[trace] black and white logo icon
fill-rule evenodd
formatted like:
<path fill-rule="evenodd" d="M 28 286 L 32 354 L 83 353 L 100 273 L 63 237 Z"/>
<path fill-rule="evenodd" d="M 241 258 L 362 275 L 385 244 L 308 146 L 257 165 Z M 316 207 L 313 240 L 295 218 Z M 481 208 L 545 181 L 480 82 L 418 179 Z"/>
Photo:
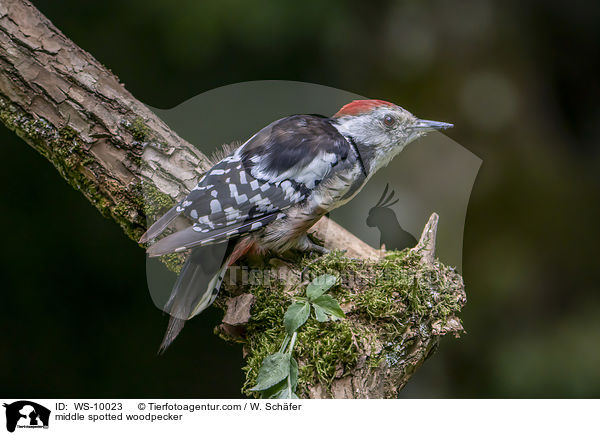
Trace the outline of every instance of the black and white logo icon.
<path fill-rule="evenodd" d="M 25 400 L 21 400 L 8 404 L 2 404 L 6 409 L 6 427 L 9 432 L 14 432 L 16 428 L 24 428 L 28 429 L 33 428 L 48 428 L 50 415 L 51 411 L 45 407 L 34 402 Z"/>

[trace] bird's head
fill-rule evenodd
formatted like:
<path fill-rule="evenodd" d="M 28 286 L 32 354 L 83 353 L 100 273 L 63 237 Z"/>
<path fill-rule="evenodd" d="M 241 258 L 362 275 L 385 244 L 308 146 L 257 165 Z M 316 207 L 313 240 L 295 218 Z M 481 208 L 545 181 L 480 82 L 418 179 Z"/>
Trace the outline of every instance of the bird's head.
<path fill-rule="evenodd" d="M 372 174 L 380 168 L 384 166 L 409 143 L 431 131 L 450 128 L 452 124 L 442 122 L 419 119 L 406 110 L 392 103 L 380 100 L 355 100 L 341 108 L 332 118 L 332 122 L 339 132 L 356 145 L 366 167 L 367 173 Z"/>

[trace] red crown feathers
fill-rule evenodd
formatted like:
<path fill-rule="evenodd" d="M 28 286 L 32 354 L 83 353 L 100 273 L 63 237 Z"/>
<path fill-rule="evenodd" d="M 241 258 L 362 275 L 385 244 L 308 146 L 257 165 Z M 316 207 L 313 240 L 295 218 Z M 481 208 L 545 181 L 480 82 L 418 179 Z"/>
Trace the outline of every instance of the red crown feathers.
<path fill-rule="evenodd" d="M 350 116 L 356 116 L 370 111 L 378 107 L 385 106 L 394 106 L 394 104 L 386 101 L 380 100 L 355 100 L 343 106 L 333 117 Z"/>

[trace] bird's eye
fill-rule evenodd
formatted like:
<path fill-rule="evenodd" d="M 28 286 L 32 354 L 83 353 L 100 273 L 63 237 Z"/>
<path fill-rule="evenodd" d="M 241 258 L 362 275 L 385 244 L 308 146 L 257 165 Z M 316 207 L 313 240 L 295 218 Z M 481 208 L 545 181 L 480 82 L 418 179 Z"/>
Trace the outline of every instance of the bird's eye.
<path fill-rule="evenodd" d="M 391 127 L 395 124 L 396 120 L 393 116 L 389 115 L 386 115 L 383 120 L 385 126 L 387 127 Z"/>

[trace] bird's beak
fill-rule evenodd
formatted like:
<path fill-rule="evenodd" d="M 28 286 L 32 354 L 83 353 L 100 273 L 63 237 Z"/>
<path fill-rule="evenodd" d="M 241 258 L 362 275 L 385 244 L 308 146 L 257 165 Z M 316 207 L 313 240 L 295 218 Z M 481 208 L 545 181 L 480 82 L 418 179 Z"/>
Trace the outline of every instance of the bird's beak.
<path fill-rule="evenodd" d="M 453 124 L 443 122 L 428 120 L 423 120 L 419 119 L 416 123 L 411 126 L 411 129 L 413 129 L 417 132 L 427 132 L 437 130 L 441 130 L 451 128 L 453 127 Z"/>

